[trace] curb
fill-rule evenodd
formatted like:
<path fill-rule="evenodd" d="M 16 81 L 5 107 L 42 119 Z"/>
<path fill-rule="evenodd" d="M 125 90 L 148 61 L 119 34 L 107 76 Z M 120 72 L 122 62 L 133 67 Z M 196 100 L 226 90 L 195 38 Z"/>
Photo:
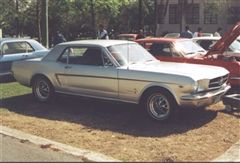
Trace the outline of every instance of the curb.
<path fill-rule="evenodd" d="M 240 139 L 238 142 L 233 145 L 225 152 L 220 156 L 213 160 L 211 161 L 214 162 L 240 162 Z"/>
<path fill-rule="evenodd" d="M 120 162 L 122 161 L 118 160 L 115 159 L 102 154 L 98 153 L 88 150 L 78 148 L 67 145 L 57 142 L 47 139 L 36 136 L 30 134 L 24 133 L 24 132 L 9 128 L 4 126 L 0 126 L 0 134 L 6 135 L 20 140 L 27 141 L 40 146 L 44 146 L 49 147 L 52 149 L 56 150 L 56 149 L 66 153 L 74 156 L 79 157 L 84 161 L 89 162 Z"/>

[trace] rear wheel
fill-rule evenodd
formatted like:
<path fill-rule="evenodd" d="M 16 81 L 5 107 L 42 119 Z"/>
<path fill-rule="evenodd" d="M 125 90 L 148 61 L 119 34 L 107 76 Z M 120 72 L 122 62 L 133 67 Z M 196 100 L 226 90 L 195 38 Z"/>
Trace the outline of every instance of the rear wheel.
<path fill-rule="evenodd" d="M 52 85 L 48 79 L 46 77 L 40 76 L 41 77 L 37 77 L 34 79 L 32 88 L 33 94 L 36 99 L 41 102 L 47 102 L 51 100 L 54 94 L 54 90 Z"/>
<path fill-rule="evenodd" d="M 176 102 L 174 98 L 168 92 L 161 90 L 155 90 L 157 91 L 152 91 L 146 94 L 143 102 L 143 105 L 148 114 L 155 120 L 160 121 L 165 121 L 171 118 L 176 109 Z"/>

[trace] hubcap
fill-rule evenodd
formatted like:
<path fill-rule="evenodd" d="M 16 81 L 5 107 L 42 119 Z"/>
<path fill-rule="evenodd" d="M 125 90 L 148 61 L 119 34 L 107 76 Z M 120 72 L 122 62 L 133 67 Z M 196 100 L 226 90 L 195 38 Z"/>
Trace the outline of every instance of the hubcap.
<path fill-rule="evenodd" d="M 155 118 L 159 119 L 163 119 L 167 117 L 170 111 L 170 105 L 166 97 L 162 95 L 158 94 L 154 94 L 156 95 L 151 96 L 149 102 L 149 108 L 151 113 Z"/>
<path fill-rule="evenodd" d="M 37 82 L 36 87 L 36 93 L 37 95 L 40 99 L 44 100 L 48 99 L 48 98 L 50 94 L 50 88 L 48 84 L 45 80 L 41 80 Z"/>

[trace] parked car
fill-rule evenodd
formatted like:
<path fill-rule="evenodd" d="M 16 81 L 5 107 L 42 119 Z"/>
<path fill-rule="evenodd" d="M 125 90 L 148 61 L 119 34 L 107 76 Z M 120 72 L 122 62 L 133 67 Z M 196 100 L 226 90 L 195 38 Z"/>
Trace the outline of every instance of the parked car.
<path fill-rule="evenodd" d="M 166 38 L 179 38 L 180 37 L 180 33 L 167 33 L 167 34 L 163 36 Z M 211 33 L 202 33 L 202 36 L 204 37 L 208 36 L 211 37 L 214 35 Z"/>
<path fill-rule="evenodd" d="M 42 59 L 36 59 L 24 61 L 14 62 L 12 69 L 15 78 L 19 83 L 32 88 L 34 97 L 41 102 L 45 102 L 51 100 L 55 93 L 60 93 L 92 97 L 107 100 L 113 100 L 138 104 L 142 104 L 143 107 L 151 117 L 157 120 L 165 120 L 169 118 L 179 106 L 205 106 L 218 102 L 230 87 L 227 83 L 229 72 L 223 68 L 212 66 L 198 65 L 177 63 L 161 62 L 157 60 L 141 46 L 135 42 L 116 40 L 88 40 L 84 41 L 78 41 L 59 44 L 50 51 L 47 56 Z"/>
<path fill-rule="evenodd" d="M 202 33 L 202 37 L 213 37 L 213 34 L 211 33 Z"/>
<path fill-rule="evenodd" d="M 144 47 L 149 50 L 150 53 L 158 59 L 162 61 L 175 62 L 179 62 L 199 64 L 210 65 L 220 66 L 226 68 L 230 73 L 230 82 L 233 87 L 239 90 L 240 84 L 240 57 L 239 53 L 237 54 L 224 53 L 229 46 L 240 34 L 240 23 L 238 23 L 230 30 L 207 52 L 201 47 L 190 39 L 158 38 L 141 39 L 136 41 Z"/>
<path fill-rule="evenodd" d="M 167 33 L 167 34 L 163 36 L 166 38 L 179 38 L 180 37 L 180 33 Z"/>
<path fill-rule="evenodd" d="M 203 48 L 208 51 L 212 48 L 215 43 L 221 39 L 221 37 L 197 37 L 193 38 L 193 41 L 197 43 Z M 224 53 L 225 54 L 229 53 L 233 54 L 236 53 L 240 54 L 240 41 L 239 43 L 236 39 L 235 41 L 233 41 Z"/>
<path fill-rule="evenodd" d="M 213 34 L 211 33 L 202 33 L 202 37 L 213 37 Z"/>
<path fill-rule="evenodd" d="M 28 39 L 22 38 L 23 39 L 11 38 L 2 38 L 4 39 L 0 39 L 0 78 L 6 78 L 10 76 L 11 76 L 11 66 L 13 61 L 22 60 L 26 59 L 37 58 L 45 56 L 47 54 L 48 50 L 38 42 L 32 39 Z"/>
<path fill-rule="evenodd" d="M 122 40 L 135 41 L 137 38 L 138 40 L 138 34 L 119 34 L 117 37 L 118 40 Z"/>

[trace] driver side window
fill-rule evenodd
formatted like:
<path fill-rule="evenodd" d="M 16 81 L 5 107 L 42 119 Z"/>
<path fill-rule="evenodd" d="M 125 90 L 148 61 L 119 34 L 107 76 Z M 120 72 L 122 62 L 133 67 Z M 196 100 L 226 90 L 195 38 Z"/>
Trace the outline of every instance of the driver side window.
<path fill-rule="evenodd" d="M 111 66 L 113 65 L 101 48 L 89 47 L 68 47 L 70 48 L 66 48 L 63 53 L 59 59 L 60 62 L 71 64 L 83 65 L 100 66 Z"/>

